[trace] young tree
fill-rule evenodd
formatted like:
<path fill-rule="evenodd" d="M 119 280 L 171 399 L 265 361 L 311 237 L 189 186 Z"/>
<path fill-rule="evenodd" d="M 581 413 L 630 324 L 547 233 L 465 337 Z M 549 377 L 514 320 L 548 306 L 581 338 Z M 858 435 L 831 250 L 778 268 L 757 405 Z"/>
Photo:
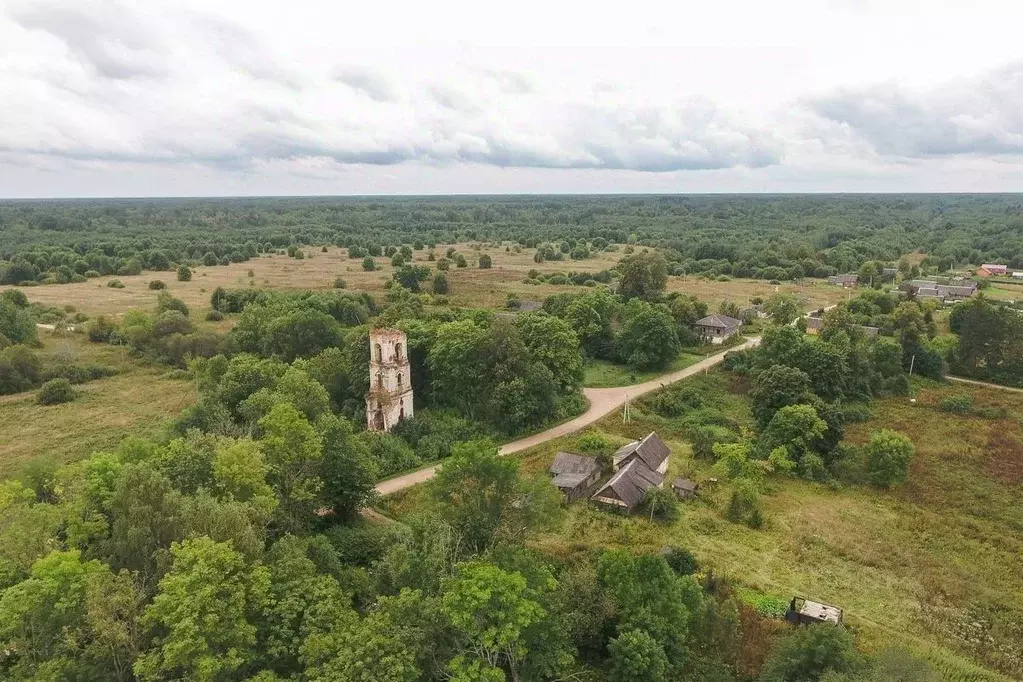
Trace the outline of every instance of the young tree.
<path fill-rule="evenodd" d="M 308 528 L 315 518 L 315 512 L 323 482 L 319 476 L 323 455 L 323 441 L 310 424 L 290 403 L 278 403 L 258 423 L 262 433 L 262 447 L 270 467 L 269 482 L 273 487 L 280 503 L 275 515 L 275 519 L 280 528 L 289 532 L 299 532 Z"/>
<path fill-rule="evenodd" d="M 160 581 L 157 595 L 145 611 L 142 622 L 154 631 L 153 647 L 135 661 L 134 670 L 141 680 L 189 679 L 214 680 L 226 677 L 252 659 L 256 642 L 256 628 L 252 621 L 264 602 L 268 588 L 268 574 L 263 566 L 249 567 L 242 556 L 227 543 L 217 543 L 206 536 L 177 543 L 172 547 L 173 563 L 169 572 Z"/>
<path fill-rule="evenodd" d="M 486 254 L 481 254 L 479 257 L 479 269 L 490 269 L 492 266 L 492 259 L 490 255 Z"/>
<path fill-rule="evenodd" d="M 787 460 L 800 465 L 806 455 L 813 453 L 813 446 L 824 436 L 827 426 L 811 405 L 800 404 L 782 407 L 775 413 L 762 435 L 765 449 L 771 451 L 774 458 L 772 465 L 783 470 L 787 468 Z M 783 448 L 787 456 L 774 455 L 774 449 Z M 803 471 L 804 476 L 810 472 Z"/>
<path fill-rule="evenodd" d="M 449 284 L 446 275 L 442 272 L 438 272 L 433 279 L 432 290 L 434 294 L 449 294 Z"/>
<path fill-rule="evenodd" d="M 908 478 L 910 464 L 915 452 L 915 448 L 911 440 L 906 436 L 898 432 L 886 429 L 882 429 L 872 432 L 870 441 L 866 449 L 866 460 L 868 473 L 872 482 L 880 487 L 889 488 L 904 483 Z"/>
<path fill-rule="evenodd" d="M 578 338 L 567 322 L 543 312 L 539 311 L 520 316 L 515 321 L 523 342 L 533 358 L 544 365 L 552 374 L 561 392 L 569 392 L 577 389 L 582 385 L 583 369 Z"/>
<path fill-rule="evenodd" d="M 325 414 L 315 425 L 323 440 L 323 457 L 321 473 L 324 503 L 343 519 L 352 519 L 374 496 L 377 468 L 372 460 L 368 449 L 360 439 L 356 438 L 354 425 L 345 418 Z"/>
<path fill-rule="evenodd" d="M 394 281 L 403 287 L 413 292 L 418 292 L 421 290 L 420 283 L 429 278 L 430 272 L 430 268 L 426 266 L 402 265 L 394 272 L 393 277 Z"/>
<path fill-rule="evenodd" d="M 370 256 L 366 256 L 362 262 L 362 267 L 364 271 L 372 272 L 376 270 L 376 264 L 374 259 Z"/>
<path fill-rule="evenodd" d="M 775 648 L 761 671 L 760 682 L 809 682 L 820 680 L 826 673 L 851 671 L 858 664 L 858 656 L 854 648 L 851 635 L 845 628 L 822 626 L 796 629 L 782 639 Z"/>
<path fill-rule="evenodd" d="M 190 268 L 184 264 L 180 264 L 177 270 L 177 280 L 180 282 L 189 282 L 192 278 L 192 272 Z M 158 269 L 166 269 L 164 268 L 155 268 Z"/>
<path fill-rule="evenodd" d="M 619 294 L 626 299 L 637 297 L 647 300 L 654 300 L 660 297 L 665 288 L 667 280 L 667 263 L 664 257 L 659 251 L 649 250 L 623 259 L 618 265 L 618 269 L 620 276 Z"/>

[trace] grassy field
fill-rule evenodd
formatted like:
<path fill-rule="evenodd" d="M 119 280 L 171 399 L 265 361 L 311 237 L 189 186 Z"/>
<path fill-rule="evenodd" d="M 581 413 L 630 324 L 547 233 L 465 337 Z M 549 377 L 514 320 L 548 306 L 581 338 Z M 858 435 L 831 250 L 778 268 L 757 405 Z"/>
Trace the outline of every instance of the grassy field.
<path fill-rule="evenodd" d="M 605 360 L 593 359 L 587 360 L 584 369 L 584 387 L 601 388 L 627 386 L 645 382 L 663 374 L 674 372 L 685 368 L 704 358 L 702 355 L 683 352 L 671 363 L 665 368 L 649 371 L 634 371 L 623 365 L 613 363 Z"/>
<path fill-rule="evenodd" d="M 369 273 L 362 269 L 362 259 L 349 259 L 345 249 L 329 247 L 325 253 L 318 248 L 306 248 L 306 259 L 300 260 L 279 255 L 270 255 L 227 266 L 197 267 L 190 282 L 176 282 L 175 272 L 146 272 L 136 276 L 101 277 L 84 283 L 22 288 L 31 301 L 53 306 L 73 305 L 79 310 L 93 316 L 100 314 L 118 316 L 130 309 L 152 309 L 159 292 L 148 289 L 149 282 L 159 279 L 166 283 L 170 292 L 197 310 L 208 308 L 210 295 L 217 286 L 228 288 L 256 287 L 287 290 L 330 289 L 336 277 L 342 277 L 351 291 L 364 291 L 381 298 L 394 271 L 389 258 L 375 258 L 378 270 Z M 505 251 L 506 246 L 481 247 L 477 244 L 437 245 L 437 257 L 443 256 L 449 246 L 453 246 L 469 260 L 468 268 L 451 267 L 447 274 L 450 286 L 449 300 L 453 306 L 503 308 L 509 294 L 515 294 L 520 300 L 541 302 L 552 293 L 582 290 L 576 285 L 524 284 L 528 272 L 534 269 L 542 273 L 565 272 L 595 272 L 613 267 L 624 254 L 620 251 L 599 253 L 589 260 L 537 263 L 533 261 L 534 250 Z M 848 293 L 817 280 L 806 280 L 802 285 L 792 284 L 771 285 L 761 280 L 731 280 L 727 282 L 670 276 L 667 290 L 691 293 L 706 301 L 713 312 L 723 300 L 745 305 L 754 296 L 765 298 L 779 292 L 795 293 L 805 298 L 807 310 L 842 300 Z M 482 270 L 475 266 L 479 253 L 489 253 L 494 261 L 492 269 Z M 432 266 L 425 250 L 414 252 L 414 263 Z M 105 286 L 115 278 L 124 284 L 123 290 Z"/>
<path fill-rule="evenodd" d="M 0 397 L 0 478 L 16 474 L 25 463 L 36 457 L 47 457 L 59 462 L 68 462 L 83 458 L 95 451 L 113 447 L 128 435 L 151 436 L 165 420 L 178 415 L 185 408 L 195 403 L 198 395 L 192 381 L 162 378 L 169 368 L 146 366 L 130 356 L 125 348 L 87 343 L 80 335 L 57 337 L 48 332 L 41 332 L 42 354 L 59 354 L 82 363 L 93 362 L 117 368 L 119 374 L 77 386 L 80 394 L 74 402 L 51 406 L 38 406 L 35 391 Z"/>
<path fill-rule="evenodd" d="M 1023 489 L 1023 395 L 989 389 L 916 383 L 916 404 L 903 397 L 875 401 L 871 420 L 847 427 L 847 443 L 863 444 L 875 428 L 894 428 L 910 435 L 918 448 L 909 483 L 892 493 L 857 484 L 827 486 L 794 479 L 773 480 L 764 501 L 767 525 L 758 531 L 726 521 L 722 513 L 730 492 L 726 483 L 712 484 L 709 462 L 693 459 L 688 445 L 674 421 L 643 413 L 638 405 L 628 425 L 616 413 L 604 419 L 595 428 L 620 444 L 656 429 L 673 449 L 670 476 L 686 475 L 704 483 L 700 500 L 685 504 L 681 521 L 669 526 L 610 514 L 581 501 L 571 505 L 563 527 L 538 541 L 544 549 L 562 557 L 612 547 L 656 551 L 669 544 L 689 547 L 703 564 L 751 589 L 782 601 L 796 594 L 842 606 L 863 645 L 871 650 L 898 642 L 925 657 L 949 680 L 1002 680 L 1023 678 L 1023 507 L 1018 503 Z M 748 408 L 731 376 L 720 371 L 689 379 L 736 421 L 750 423 Z M 937 407 L 942 396 L 963 392 L 973 394 L 976 408 L 1004 409 L 1007 417 L 952 416 Z M 525 471 L 542 474 L 558 449 L 571 449 L 576 437 L 555 440 L 522 455 Z M 414 490 L 388 503 L 386 510 L 399 516 L 421 503 L 422 490 Z M 847 467 L 854 481 L 859 462 L 850 461 Z"/>

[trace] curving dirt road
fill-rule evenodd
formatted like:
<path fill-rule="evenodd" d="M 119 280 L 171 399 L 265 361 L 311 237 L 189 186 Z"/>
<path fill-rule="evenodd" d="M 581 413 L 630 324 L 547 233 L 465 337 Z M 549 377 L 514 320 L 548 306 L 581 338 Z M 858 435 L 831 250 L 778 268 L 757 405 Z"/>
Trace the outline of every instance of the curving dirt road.
<path fill-rule="evenodd" d="M 641 384 L 612 388 L 585 388 L 584 392 L 590 407 L 582 415 L 544 431 L 503 445 L 499 450 L 501 455 L 511 454 L 577 431 L 597 421 L 609 413 L 623 405 L 626 401 L 711 368 L 722 362 L 727 352 L 754 347 L 760 343 L 760 337 L 754 337 L 741 344 L 706 358 L 688 367 Z M 426 481 L 433 477 L 440 465 L 430 467 L 380 482 L 376 487 L 378 495 L 387 495 Z"/>

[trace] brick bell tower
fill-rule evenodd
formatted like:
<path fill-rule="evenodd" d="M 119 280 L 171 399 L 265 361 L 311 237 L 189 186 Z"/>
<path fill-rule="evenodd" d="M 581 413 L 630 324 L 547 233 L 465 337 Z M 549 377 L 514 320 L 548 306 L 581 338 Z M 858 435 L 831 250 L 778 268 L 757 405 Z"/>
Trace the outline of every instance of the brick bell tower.
<path fill-rule="evenodd" d="M 366 408 L 367 426 L 369 430 L 386 432 L 391 430 L 400 421 L 413 416 L 413 396 L 405 332 L 393 329 L 373 329 L 370 333 L 370 385 L 366 397 Z"/>

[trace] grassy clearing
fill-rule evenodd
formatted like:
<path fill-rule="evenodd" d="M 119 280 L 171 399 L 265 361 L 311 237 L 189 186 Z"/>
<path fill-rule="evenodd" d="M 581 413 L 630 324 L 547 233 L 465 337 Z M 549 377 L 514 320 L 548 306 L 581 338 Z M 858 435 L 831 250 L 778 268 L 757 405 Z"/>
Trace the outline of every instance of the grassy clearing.
<path fill-rule="evenodd" d="M 690 353 L 681 353 L 676 359 L 665 368 L 648 371 L 635 371 L 624 365 L 613 363 L 605 360 L 593 359 L 587 361 L 584 367 L 584 386 L 592 388 L 607 388 L 633 385 L 639 383 L 643 383 L 663 374 L 677 371 L 689 366 L 702 359 L 702 355 Z"/>
<path fill-rule="evenodd" d="M 374 258 L 378 270 L 367 272 L 362 269 L 362 259 L 348 259 L 346 250 L 332 246 L 324 253 L 318 248 L 306 248 L 306 259 L 299 260 L 279 255 L 270 255 L 227 266 L 196 267 L 191 282 L 177 282 L 174 272 L 145 272 L 140 275 L 102 277 L 83 283 L 22 288 L 30 300 L 52 306 L 72 305 L 90 315 L 120 316 L 128 309 L 153 309 L 159 292 L 147 289 L 149 282 L 159 279 L 166 283 L 169 291 L 199 311 L 209 308 L 209 296 L 216 287 L 234 288 L 253 287 L 287 290 L 330 289 L 336 277 L 343 277 L 349 290 L 367 292 L 382 299 L 386 283 L 395 271 L 387 257 Z M 520 300 L 541 302 L 552 293 L 583 290 L 573 285 L 525 284 L 524 280 L 531 269 L 546 273 L 575 271 L 595 272 L 613 267 L 624 255 L 623 251 L 597 253 L 594 258 L 578 261 L 534 263 L 534 249 L 523 249 L 517 254 L 508 245 L 475 249 L 476 244 L 462 243 L 452 245 L 437 245 L 436 253 L 439 258 L 452 246 L 468 258 L 469 268 L 452 267 L 447 272 L 450 288 L 449 301 L 455 306 L 503 309 L 509 294 L 515 294 Z M 807 280 L 802 284 L 771 285 L 765 281 L 736 279 L 725 282 L 669 276 L 668 290 L 695 294 L 715 310 L 723 300 L 745 305 L 755 296 L 766 298 L 778 292 L 794 293 L 807 299 L 807 309 L 841 301 L 847 293 L 822 281 Z M 480 253 L 488 253 L 493 258 L 493 267 L 485 271 L 475 266 Z M 428 250 L 414 251 L 413 259 L 416 264 L 434 266 L 427 260 Z M 105 286 L 113 279 L 121 280 L 125 288 L 117 289 Z"/>
<path fill-rule="evenodd" d="M 681 521 L 669 526 L 652 524 L 642 517 L 622 518 L 581 502 L 570 505 L 563 527 L 537 541 L 545 550 L 562 557 L 614 547 L 656 552 L 666 545 L 684 545 L 694 552 L 703 566 L 730 577 L 770 601 L 801 595 L 843 606 L 864 647 L 875 650 L 897 642 L 928 659 L 946 680 L 1002 680 L 1023 678 L 1023 508 L 1018 502 L 1023 485 L 1023 396 L 997 390 L 916 382 L 916 404 L 903 397 L 874 401 L 871 420 L 847 427 L 847 443 L 863 444 L 875 428 L 893 428 L 909 434 L 918 448 L 908 485 L 891 493 L 860 485 L 827 486 L 793 479 L 773 480 L 763 501 L 768 524 L 760 532 L 726 521 L 722 513 L 731 491 L 726 483 L 711 484 L 710 462 L 694 459 L 676 421 L 645 414 L 636 405 L 630 424 L 614 413 L 593 427 L 620 444 L 656 429 L 674 451 L 669 476 L 686 475 L 704 483 L 700 500 L 685 504 Z M 749 424 L 750 416 L 738 382 L 722 371 L 689 379 L 713 404 L 742 424 Z M 955 417 L 938 409 L 942 396 L 971 392 L 975 408 L 1006 409 L 1006 418 Z M 558 449 L 572 449 L 577 437 L 566 437 L 521 454 L 524 471 L 542 474 Z M 422 486 L 386 502 L 387 511 L 401 516 L 424 504 Z"/>
<path fill-rule="evenodd" d="M 118 375 L 76 386 L 79 396 L 70 403 L 45 407 L 37 404 L 35 391 L 3 397 L 0 401 L 0 478 L 16 474 L 25 463 L 37 457 L 46 457 L 62 463 L 84 458 L 95 451 L 113 447 L 128 435 L 150 435 L 163 423 L 198 400 L 193 382 L 161 378 L 168 368 L 144 366 L 123 348 L 87 343 L 79 334 L 59 338 L 44 332 L 42 353 L 69 356 L 80 362 L 94 362 L 118 368 Z"/>

